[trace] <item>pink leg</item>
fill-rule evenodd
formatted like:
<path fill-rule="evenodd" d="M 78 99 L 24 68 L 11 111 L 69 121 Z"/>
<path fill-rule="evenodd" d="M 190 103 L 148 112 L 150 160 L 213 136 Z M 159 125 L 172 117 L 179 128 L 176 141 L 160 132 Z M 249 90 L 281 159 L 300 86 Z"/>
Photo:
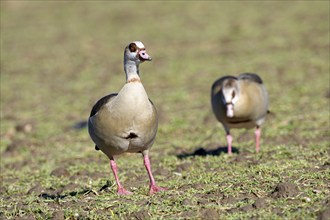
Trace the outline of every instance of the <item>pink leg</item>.
<path fill-rule="evenodd" d="M 168 189 L 157 186 L 153 177 L 151 170 L 150 162 L 149 157 L 148 155 L 144 155 L 144 164 L 147 170 L 149 176 L 150 182 L 150 187 L 149 194 L 151 194 L 161 191 L 167 190 Z"/>
<path fill-rule="evenodd" d="M 110 165 L 112 170 L 115 177 L 116 182 L 117 184 L 118 190 L 118 194 L 123 195 L 129 195 L 133 193 L 129 191 L 128 191 L 120 184 L 117 172 L 117 166 L 114 160 L 115 159 L 110 159 Z"/>
<path fill-rule="evenodd" d="M 232 153 L 232 136 L 229 134 L 227 134 L 226 139 L 227 139 L 228 149 L 228 154 L 231 155 Z"/>
<path fill-rule="evenodd" d="M 256 147 L 256 151 L 258 154 L 259 150 L 259 143 L 261 134 L 261 130 L 259 126 L 257 126 L 255 132 Z"/>

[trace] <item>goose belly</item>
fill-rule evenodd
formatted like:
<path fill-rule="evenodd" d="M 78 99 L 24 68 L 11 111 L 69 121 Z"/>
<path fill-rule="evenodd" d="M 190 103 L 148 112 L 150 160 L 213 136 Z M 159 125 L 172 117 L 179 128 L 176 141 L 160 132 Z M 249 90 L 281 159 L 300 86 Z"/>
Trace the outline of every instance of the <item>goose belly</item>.
<path fill-rule="evenodd" d="M 126 151 L 129 152 L 137 152 L 145 150 L 151 146 L 156 135 L 157 129 L 157 117 L 155 109 L 149 100 L 143 88 L 143 87 L 138 86 L 133 88 L 133 90 L 124 90 L 125 86 L 114 100 L 111 102 L 106 104 L 103 110 L 89 120 L 90 133 L 93 140 L 102 151 L 107 151 L 113 155 L 119 154 Z"/>

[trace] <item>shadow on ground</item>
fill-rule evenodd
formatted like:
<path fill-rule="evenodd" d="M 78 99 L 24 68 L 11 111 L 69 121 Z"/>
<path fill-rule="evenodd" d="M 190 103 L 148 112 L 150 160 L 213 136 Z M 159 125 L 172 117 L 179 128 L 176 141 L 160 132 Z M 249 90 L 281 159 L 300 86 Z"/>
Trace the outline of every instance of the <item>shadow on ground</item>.
<path fill-rule="evenodd" d="M 218 156 L 224 153 L 226 154 L 227 152 L 227 146 L 219 146 L 218 148 L 214 149 L 206 149 L 202 147 L 199 148 L 194 151 L 195 152 L 189 153 L 183 153 L 176 155 L 179 159 L 183 159 L 191 157 L 200 156 L 204 157 L 209 155 L 214 156 Z M 237 148 L 233 147 L 232 148 L 232 152 L 238 154 L 239 154 L 239 150 Z"/>
<path fill-rule="evenodd" d="M 85 194 L 94 193 L 94 194 L 96 193 L 89 189 L 83 189 L 85 190 L 77 191 L 73 191 L 66 194 L 58 194 L 42 193 L 38 196 L 45 199 L 57 200 L 66 198 L 68 196 L 87 195 Z"/>

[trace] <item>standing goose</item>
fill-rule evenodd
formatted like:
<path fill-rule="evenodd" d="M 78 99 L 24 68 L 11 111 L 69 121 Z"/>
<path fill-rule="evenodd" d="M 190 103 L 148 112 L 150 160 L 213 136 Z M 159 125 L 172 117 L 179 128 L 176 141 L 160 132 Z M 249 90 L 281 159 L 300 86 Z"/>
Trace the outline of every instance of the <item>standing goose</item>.
<path fill-rule="evenodd" d="M 88 122 L 88 128 L 90 136 L 96 145 L 94 149 L 100 150 L 107 155 L 110 160 L 110 165 L 116 181 L 118 189 L 118 194 L 126 195 L 132 193 L 124 188 L 119 181 L 117 171 L 117 166 L 113 157 L 125 152 L 142 153 L 144 160 L 144 164 L 148 173 L 150 181 L 150 194 L 167 189 L 157 186 L 153 177 L 148 154 L 150 149 L 154 142 L 156 136 L 158 125 L 158 118 L 156 109 L 153 104 L 149 99 L 145 90 L 140 80 L 139 71 L 139 64 L 145 61 L 151 61 L 151 57 L 146 52 L 144 45 L 139 40 L 131 43 L 125 48 L 124 55 L 124 68 L 126 75 L 126 83 L 117 94 L 110 94 L 102 98 L 93 106 Z"/>
<path fill-rule="evenodd" d="M 230 134 L 230 128 L 251 128 L 256 127 L 255 133 L 256 147 L 256 152 L 259 152 L 259 142 L 261 133 L 260 126 L 265 120 L 268 110 L 268 94 L 264 85 L 261 79 L 257 74 L 249 73 L 243 73 L 237 77 L 231 76 L 225 76 L 215 81 L 212 86 L 211 93 L 211 98 L 212 108 L 217 120 L 221 122 L 226 132 L 226 137 L 228 145 L 228 153 L 232 154 L 232 137 Z"/>

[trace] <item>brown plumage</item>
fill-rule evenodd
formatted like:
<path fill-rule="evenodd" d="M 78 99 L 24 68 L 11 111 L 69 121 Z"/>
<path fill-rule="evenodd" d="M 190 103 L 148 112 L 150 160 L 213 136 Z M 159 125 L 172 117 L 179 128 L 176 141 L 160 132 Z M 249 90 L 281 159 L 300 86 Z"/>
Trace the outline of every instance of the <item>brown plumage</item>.
<path fill-rule="evenodd" d="M 237 77 L 229 76 L 222 77 L 213 83 L 211 91 L 211 100 L 213 112 L 218 120 L 223 125 L 227 135 L 228 151 L 229 155 L 232 151 L 232 137 L 230 134 L 230 128 L 251 128 L 256 127 L 256 151 L 259 152 L 260 126 L 265 120 L 268 108 L 268 94 L 264 85 L 261 79 L 257 74 L 249 73 L 244 73 Z"/>

